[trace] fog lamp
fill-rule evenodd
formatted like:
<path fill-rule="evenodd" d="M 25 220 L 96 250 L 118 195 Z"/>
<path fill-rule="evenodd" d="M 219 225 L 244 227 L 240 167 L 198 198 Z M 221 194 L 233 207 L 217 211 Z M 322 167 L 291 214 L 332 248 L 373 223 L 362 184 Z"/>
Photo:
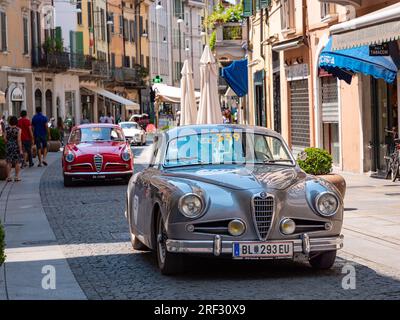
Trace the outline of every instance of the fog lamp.
<path fill-rule="evenodd" d="M 280 228 L 281 232 L 286 235 L 289 235 L 294 233 L 296 228 L 296 224 L 295 223 L 292 219 L 288 218 L 285 218 L 285 219 L 281 221 Z"/>
<path fill-rule="evenodd" d="M 239 236 L 243 234 L 245 230 L 245 224 L 240 220 L 231 220 L 228 225 L 228 229 L 229 233 L 233 236 Z"/>

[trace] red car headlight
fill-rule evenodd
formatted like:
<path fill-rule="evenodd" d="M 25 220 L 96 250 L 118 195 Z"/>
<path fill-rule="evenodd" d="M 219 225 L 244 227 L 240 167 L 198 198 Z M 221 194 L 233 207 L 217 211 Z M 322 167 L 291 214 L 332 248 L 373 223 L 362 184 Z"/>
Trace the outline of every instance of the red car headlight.
<path fill-rule="evenodd" d="M 65 161 L 69 163 L 72 163 L 74 161 L 75 157 L 73 153 L 71 152 L 69 152 L 65 157 Z"/>
<path fill-rule="evenodd" d="M 125 150 L 126 151 L 122 152 L 121 157 L 123 161 L 129 161 L 131 159 L 131 155 L 130 152 L 129 152 Z"/>

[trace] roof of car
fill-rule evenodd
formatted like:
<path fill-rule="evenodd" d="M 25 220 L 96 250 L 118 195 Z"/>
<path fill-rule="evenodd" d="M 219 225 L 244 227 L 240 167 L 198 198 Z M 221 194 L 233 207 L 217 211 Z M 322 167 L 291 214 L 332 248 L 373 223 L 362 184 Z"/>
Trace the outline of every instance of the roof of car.
<path fill-rule="evenodd" d="M 78 129 L 86 128 L 101 127 L 118 128 L 119 126 L 115 124 L 105 123 L 92 123 L 88 124 L 84 124 L 78 125 L 74 128 L 80 128 Z"/>
<path fill-rule="evenodd" d="M 211 132 L 215 131 L 219 132 L 230 131 L 234 132 L 235 131 L 241 131 L 257 133 L 266 134 L 273 136 L 280 137 L 279 133 L 270 129 L 264 127 L 244 125 L 234 124 L 211 124 L 209 125 L 195 125 L 181 126 L 173 128 L 169 130 L 165 131 L 165 135 L 170 139 L 179 136 L 183 136 L 205 132 Z"/>

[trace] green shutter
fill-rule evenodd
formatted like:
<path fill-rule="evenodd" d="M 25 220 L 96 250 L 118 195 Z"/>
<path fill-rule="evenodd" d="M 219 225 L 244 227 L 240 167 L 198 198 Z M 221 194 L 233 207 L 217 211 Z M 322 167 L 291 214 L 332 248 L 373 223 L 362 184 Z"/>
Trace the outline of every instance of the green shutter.
<path fill-rule="evenodd" d="M 56 26 L 55 33 L 55 38 L 56 40 L 61 42 L 62 40 L 62 30 L 60 26 L 58 26 L 57 28 Z"/>
<path fill-rule="evenodd" d="M 246 17 L 252 16 L 253 12 L 253 0 L 243 0 L 243 16 Z"/>
<path fill-rule="evenodd" d="M 262 9 L 267 8 L 270 4 L 270 0 L 260 0 L 260 8 Z"/>
<path fill-rule="evenodd" d="M 259 11 L 260 9 L 260 0 L 255 0 L 255 3 L 256 11 Z"/>
<path fill-rule="evenodd" d="M 83 32 L 76 32 L 76 53 L 80 54 L 84 54 L 83 41 Z"/>

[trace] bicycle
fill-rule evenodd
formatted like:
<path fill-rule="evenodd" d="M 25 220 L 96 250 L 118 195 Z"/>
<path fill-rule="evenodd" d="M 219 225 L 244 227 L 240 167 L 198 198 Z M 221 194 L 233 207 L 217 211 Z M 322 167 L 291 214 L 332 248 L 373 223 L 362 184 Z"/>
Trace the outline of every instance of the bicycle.
<path fill-rule="evenodd" d="M 400 180 L 400 140 L 399 138 L 394 138 L 393 140 L 394 144 L 394 150 L 389 156 L 385 156 L 386 164 L 386 177 L 384 178 L 388 179 L 389 177 L 391 177 L 392 182 L 395 182 L 398 177 Z M 395 137 L 396 133 L 396 131 L 384 130 L 388 133 L 391 133 Z"/>

